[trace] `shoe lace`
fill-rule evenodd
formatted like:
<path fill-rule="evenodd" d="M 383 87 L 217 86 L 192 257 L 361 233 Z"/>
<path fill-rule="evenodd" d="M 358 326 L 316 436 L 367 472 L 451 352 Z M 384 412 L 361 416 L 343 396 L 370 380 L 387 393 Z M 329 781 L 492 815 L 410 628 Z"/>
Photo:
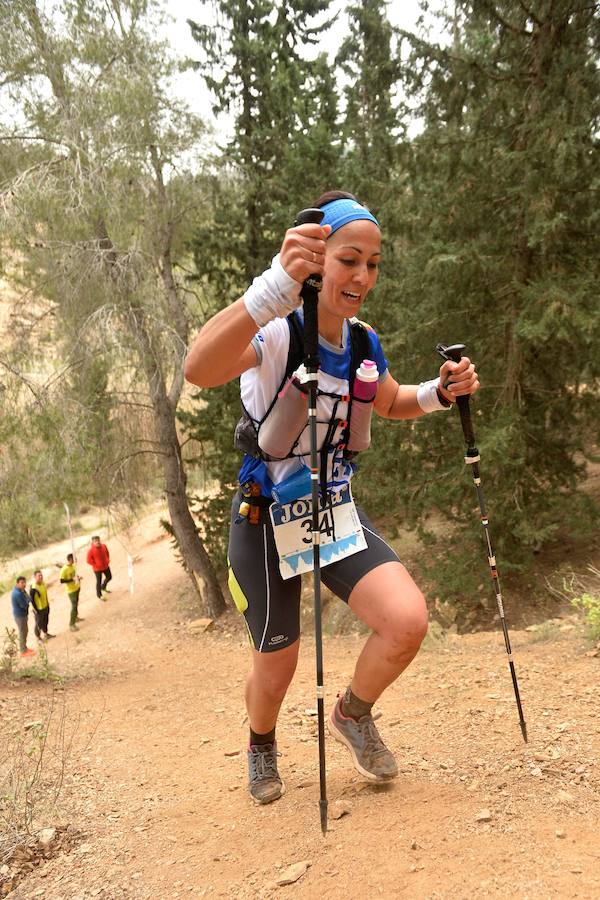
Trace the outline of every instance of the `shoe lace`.
<path fill-rule="evenodd" d="M 369 715 L 362 718 L 358 724 L 363 737 L 366 749 L 373 753 L 389 753 L 378 731 L 372 716 Z"/>
<path fill-rule="evenodd" d="M 272 748 L 265 750 L 260 750 L 252 752 L 251 757 L 251 765 L 252 769 L 251 778 L 252 781 L 270 778 L 278 778 L 277 759 L 278 753 Z"/>

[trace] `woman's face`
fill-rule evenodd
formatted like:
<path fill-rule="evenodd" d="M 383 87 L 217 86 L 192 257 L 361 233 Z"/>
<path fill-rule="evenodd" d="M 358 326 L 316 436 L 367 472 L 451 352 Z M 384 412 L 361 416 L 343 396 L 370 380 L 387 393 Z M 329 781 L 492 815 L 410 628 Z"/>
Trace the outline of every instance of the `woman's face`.
<path fill-rule="evenodd" d="M 347 318 L 357 315 L 367 294 L 374 286 L 377 280 L 381 255 L 381 235 L 378 227 L 371 220 L 355 220 L 342 227 L 328 239 L 326 249 L 323 287 L 319 295 L 319 311 L 328 313 L 336 317 Z"/>

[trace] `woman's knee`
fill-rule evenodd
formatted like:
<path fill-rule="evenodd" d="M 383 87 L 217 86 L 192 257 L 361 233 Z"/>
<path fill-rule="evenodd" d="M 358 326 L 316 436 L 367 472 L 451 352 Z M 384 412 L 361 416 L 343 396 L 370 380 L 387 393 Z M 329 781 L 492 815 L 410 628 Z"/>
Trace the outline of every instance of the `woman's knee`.
<path fill-rule="evenodd" d="M 387 642 L 396 646 L 405 647 L 409 645 L 419 647 L 426 634 L 428 626 L 428 613 L 425 597 L 403 565 L 390 563 L 367 574 L 356 587 L 350 597 L 349 604 L 358 617 Z"/>
<path fill-rule="evenodd" d="M 293 678 L 296 669 L 298 656 L 297 648 L 291 647 L 284 650 L 259 654 L 255 652 L 252 671 L 250 677 L 261 689 L 265 693 L 275 700 L 282 700 Z"/>

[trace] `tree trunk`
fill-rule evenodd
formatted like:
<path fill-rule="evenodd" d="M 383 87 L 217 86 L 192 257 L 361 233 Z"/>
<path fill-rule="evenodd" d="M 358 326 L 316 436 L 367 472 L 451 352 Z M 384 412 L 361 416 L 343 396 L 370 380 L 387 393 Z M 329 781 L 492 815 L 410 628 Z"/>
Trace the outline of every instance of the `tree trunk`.
<path fill-rule="evenodd" d="M 206 615 L 216 618 L 225 610 L 225 601 L 210 558 L 200 537 L 189 507 L 186 490 L 187 483 L 176 426 L 175 408 L 170 402 L 160 367 L 156 359 L 150 335 L 143 320 L 142 310 L 134 310 L 133 315 L 136 331 L 141 343 L 143 363 L 154 413 L 154 424 L 162 462 L 166 495 L 173 532 L 182 556 Z"/>

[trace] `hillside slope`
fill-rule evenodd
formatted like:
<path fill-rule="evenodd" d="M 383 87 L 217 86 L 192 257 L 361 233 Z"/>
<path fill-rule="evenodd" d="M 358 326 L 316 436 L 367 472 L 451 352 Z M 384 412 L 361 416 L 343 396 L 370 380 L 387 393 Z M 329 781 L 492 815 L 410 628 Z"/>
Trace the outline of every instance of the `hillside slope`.
<path fill-rule="evenodd" d="M 600 663 L 569 621 L 548 641 L 536 640 L 536 632 L 514 632 L 514 650 L 530 737 L 528 746 L 521 739 L 503 643 L 499 633 L 449 638 L 432 643 L 382 699 L 380 728 L 399 761 L 400 777 L 388 787 L 371 787 L 353 771 L 344 747 L 327 742 L 330 813 L 345 812 L 322 838 L 319 827 L 313 640 L 306 634 L 298 672 L 283 709 L 279 730 L 280 766 L 288 791 L 278 803 L 264 808 L 251 805 L 245 790 L 245 718 L 242 695 L 247 662 L 246 642 L 240 620 L 232 613 L 205 634 L 188 629 L 188 586 L 153 515 L 130 539 L 129 550 L 137 555 L 133 598 L 125 588 L 125 549 L 113 541 L 115 590 L 106 605 L 91 599 L 91 577 L 81 606 L 85 621 L 77 634 L 63 633 L 48 646 L 53 666 L 65 675 L 64 685 L 0 682 L 1 733 L 0 760 L 6 758 L 9 736 L 53 707 L 52 727 L 66 768 L 59 810 L 47 824 L 71 825 L 70 840 L 27 874 L 16 861 L 0 878 L 13 886 L 10 898 L 50 900 L 203 897 L 268 898 L 280 892 L 304 898 L 408 897 L 412 898 L 551 897 L 600 897 L 600 853 L 597 830 L 600 813 Z M 361 640 L 357 635 L 325 639 L 327 708 L 348 680 Z M 283 869 L 302 860 L 311 865 L 290 887 L 276 886 Z M 52 611 L 60 631 L 62 612 Z"/>

